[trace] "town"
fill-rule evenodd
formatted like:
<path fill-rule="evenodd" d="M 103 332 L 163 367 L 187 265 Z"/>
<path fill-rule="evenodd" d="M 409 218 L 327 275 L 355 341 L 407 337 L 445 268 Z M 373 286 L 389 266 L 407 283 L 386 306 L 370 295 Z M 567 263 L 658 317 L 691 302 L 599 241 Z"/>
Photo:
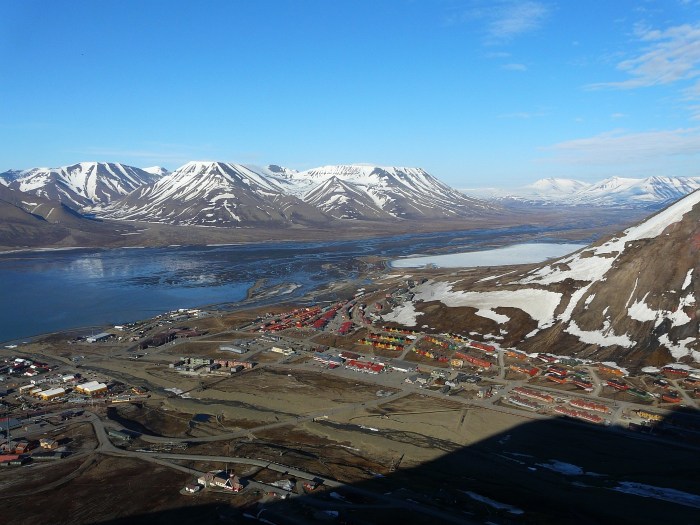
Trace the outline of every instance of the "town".
<path fill-rule="evenodd" d="M 545 353 L 530 354 L 486 340 L 478 334 L 428 333 L 385 321 L 382 316 L 411 294 L 415 280 L 398 281 L 392 290 L 359 288 L 346 300 L 292 307 L 279 306 L 262 311 L 226 314 L 212 310 L 178 310 L 147 320 L 115 326 L 100 333 L 57 337 L 4 347 L 0 364 L 0 395 L 3 408 L 0 465 L 21 470 L 33 464 L 54 465 L 97 453 L 164 464 L 186 476 L 182 483 L 169 490 L 191 497 L 235 495 L 234 506 L 256 516 L 265 509 L 272 502 L 312 494 L 317 502 L 313 514 L 317 519 L 336 518 L 345 508 L 360 510 L 370 502 L 411 508 L 429 517 L 454 521 L 454 516 L 415 499 L 411 490 L 404 495 L 369 493 L 352 485 L 368 475 L 385 477 L 411 462 L 412 447 L 398 447 L 382 455 L 374 438 L 393 439 L 391 434 L 422 412 L 441 412 L 432 422 L 450 426 L 450 441 L 461 444 L 451 433 L 467 435 L 471 412 L 491 413 L 521 421 L 557 420 L 570 426 L 583 425 L 607 432 L 692 447 L 700 447 L 700 418 L 683 409 L 698 409 L 700 374 L 682 365 L 644 368 L 633 373 L 611 362 L 593 362 Z M 305 431 L 308 448 L 333 442 L 335 468 L 321 467 L 303 455 L 288 433 Z M 349 462 L 347 453 L 366 441 L 367 455 Z M 459 508 L 489 507 L 488 503 L 466 497 Z M 432 428 L 433 437 L 447 438 Z"/>

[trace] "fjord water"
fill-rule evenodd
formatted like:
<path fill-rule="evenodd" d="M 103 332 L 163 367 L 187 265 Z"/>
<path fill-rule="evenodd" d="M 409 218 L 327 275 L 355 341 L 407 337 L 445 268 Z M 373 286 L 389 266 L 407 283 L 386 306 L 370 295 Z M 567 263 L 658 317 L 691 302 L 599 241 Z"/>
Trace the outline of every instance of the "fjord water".
<path fill-rule="evenodd" d="M 455 252 L 513 243 L 524 238 L 544 242 L 556 240 L 547 236 L 548 230 L 526 227 L 407 235 L 356 241 L 300 243 L 266 243 L 223 246 L 21 252 L 0 255 L 0 342 L 61 330 L 121 323 L 147 318 L 172 309 L 224 303 L 236 303 L 246 298 L 247 290 L 257 281 L 262 292 L 289 283 L 283 296 L 267 297 L 249 304 L 269 303 L 284 298 L 298 298 L 327 283 L 356 276 L 363 265 L 357 258 L 372 255 L 391 257 L 434 251 Z M 558 235 L 557 242 L 564 240 Z"/>

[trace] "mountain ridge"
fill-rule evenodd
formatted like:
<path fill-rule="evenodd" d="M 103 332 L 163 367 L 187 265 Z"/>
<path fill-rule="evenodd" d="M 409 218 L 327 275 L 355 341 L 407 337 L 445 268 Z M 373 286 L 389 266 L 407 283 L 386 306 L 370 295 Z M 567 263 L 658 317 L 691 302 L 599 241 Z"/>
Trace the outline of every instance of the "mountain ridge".
<path fill-rule="evenodd" d="M 461 190 L 467 194 L 483 198 L 489 201 L 512 206 L 524 205 L 539 206 L 584 206 L 637 208 L 654 210 L 663 208 L 668 204 L 700 188 L 700 177 L 678 177 L 653 176 L 645 178 L 610 177 L 594 183 L 588 183 L 574 179 L 558 178 L 541 179 L 530 185 L 509 190 L 495 188 L 469 189 Z"/>
<path fill-rule="evenodd" d="M 700 190 L 691 194 L 633 226 L 567 256 L 523 270 L 518 269 L 481 280 L 446 276 L 428 281 L 415 288 L 413 300 L 397 308 L 391 318 L 412 320 L 413 324 L 428 325 L 437 329 L 458 326 L 481 330 L 486 339 L 508 347 L 515 347 L 530 352 L 545 352 L 597 360 L 609 359 L 642 366 L 665 364 L 669 362 L 700 362 L 699 316 L 700 278 Z"/>
<path fill-rule="evenodd" d="M 81 162 L 76 164 L 53 168 L 32 168 L 20 171 L 14 170 L 0 174 L 0 178 L 8 187 L 33 195 L 63 202 L 76 209 L 97 204 L 106 203 L 123 196 L 146 183 L 156 180 L 157 176 L 138 168 L 117 163 L 101 162 Z"/>

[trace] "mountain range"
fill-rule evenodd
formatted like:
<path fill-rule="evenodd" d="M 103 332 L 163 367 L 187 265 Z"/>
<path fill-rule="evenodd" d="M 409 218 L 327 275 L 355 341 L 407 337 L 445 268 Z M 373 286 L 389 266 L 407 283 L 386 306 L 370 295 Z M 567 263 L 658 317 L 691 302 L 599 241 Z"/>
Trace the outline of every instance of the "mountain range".
<path fill-rule="evenodd" d="M 506 206 L 584 206 L 638 208 L 653 210 L 663 208 L 668 204 L 700 188 L 700 177 L 669 177 L 656 176 L 641 179 L 613 177 L 594 183 L 588 183 L 572 179 L 558 178 L 541 179 L 530 185 L 510 190 L 494 188 L 470 189 L 463 190 L 466 194 Z"/>
<path fill-rule="evenodd" d="M 61 202 L 73 208 L 102 218 L 186 225 L 243 227 L 325 225 L 336 221 L 359 220 L 371 221 L 428 220 L 447 220 L 468 217 L 496 210 L 497 206 L 467 196 L 441 182 L 420 168 L 383 167 L 362 165 L 327 166 L 302 172 L 274 165 L 262 167 L 221 162 L 190 162 L 171 173 L 159 167 L 140 169 L 119 164 L 90 162 L 58 168 L 38 168 L 0 173 L 0 182 L 11 189 Z"/>
<path fill-rule="evenodd" d="M 70 166 L 8 171 L 0 174 L 0 184 L 11 190 L 61 203 L 78 212 L 97 218 L 181 225 L 230 227 L 318 227 L 355 222 L 447 221 L 489 216 L 544 207 L 551 209 L 564 207 L 653 210 L 659 209 L 700 187 L 700 178 L 651 177 L 646 179 L 610 178 L 594 184 L 568 179 L 543 179 L 516 191 L 496 190 L 455 190 L 419 168 L 360 165 L 334 165 L 299 171 L 277 165 L 257 166 L 219 162 L 189 162 L 172 172 L 157 166 L 142 169 L 117 163 L 82 162 Z"/>

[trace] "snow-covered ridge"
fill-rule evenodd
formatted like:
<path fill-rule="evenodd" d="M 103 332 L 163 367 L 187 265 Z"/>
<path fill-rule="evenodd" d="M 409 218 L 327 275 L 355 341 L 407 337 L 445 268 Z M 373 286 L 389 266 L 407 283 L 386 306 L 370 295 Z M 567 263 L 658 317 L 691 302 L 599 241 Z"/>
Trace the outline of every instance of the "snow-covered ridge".
<path fill-rule="evenodd" d="M 165 168 L 160 166 L 154 166 L 150 167 L 142 168 L 143 170 L 144 171 L 159 178 L 164 176 L 170 174 L 171 172 Z"/>
<path fill-rule="evenodd" d="M 193 224 L 222 225 L 232 220 L 240 224 L 247 222 L 245 215 L 240 213 L 243 206 L 257 206 L 261 210 L 269 208 L 269 215 L 281 220 L 274 207 L 288 219 L 313 216 L 315 220 L 324 220 L 322 214 L 326 214 L 326 219 L 359 220 L 447 218 L 465 217 L 493 207 L 482 202 L 471 199 L 437 180 L 420 168 L 381 167 L 360 165 L 330 166 L 300 172 L 275 165 L 265 167 L 210 161 L 192 161 L 154 183 L 140 188 L 115 204 L 97 211 L 104 217 L 124 219 Z M 264 218 L 258 213 L 258 221 Z M 296 210 L 293 214 L 290 206 Z"/>
<path fill-rule="evenodd" d="M 108 203 L 127 194 L 137 188 L 154 180 L 154 175 L 141 169 L 117 163 L 82 162 L 77 164 L 55 168 L 32 168 L 18 173 L 14 172 L 8 187 L 27 193 L 63 202 L 77 208 L 102 203 Z M 4 173 L 2 179 L 9 178 Z"/>
<path fill-rule="evenodd" d="M 462 190 L 466 195 L 503 202 L 522 202 L 534 204 L 581 206 L 587 205 L 658 209 L 700 188 L 700 177 L 669 177 L 655 176 L 642 179 L 632 178 L 612 177 L 592 184 L 572 179 L 556 178 L 541 179 L 530 185 L 512 189 L 487 188 Z"/>
<path fill-rule="evenodd" d="M 259 211 L 247 215 L 263 222 L 266 214 L 275 223 L 284 216 L 286 220 L 313 216 L 315 220 L 331 219 L 354 220 L 400 220 L 447 219 L 469 217 L 497 207 L 471 198 L 441 182 L 421 168 L 362 165 L 358 164 L 320 167 L 301 172 L 277 165 L 259 166 L 211 161 L 191 161 L 171 173 L 158 166 L 141 169 L 114 163 L 85 162 L 59 168 L 41 168 L 0 174 L 0 181 L 14 189 L 55 200 L 59 200 L 77 209 L 85 209 L 108 218 L 191 224 L 223 225 L 232 220 L 240 225 L 248 221 L 240 212 L 240 206 L 255 206 Z M 274 202 L 252 204 L 261 199 L 278 199 Z"/>

